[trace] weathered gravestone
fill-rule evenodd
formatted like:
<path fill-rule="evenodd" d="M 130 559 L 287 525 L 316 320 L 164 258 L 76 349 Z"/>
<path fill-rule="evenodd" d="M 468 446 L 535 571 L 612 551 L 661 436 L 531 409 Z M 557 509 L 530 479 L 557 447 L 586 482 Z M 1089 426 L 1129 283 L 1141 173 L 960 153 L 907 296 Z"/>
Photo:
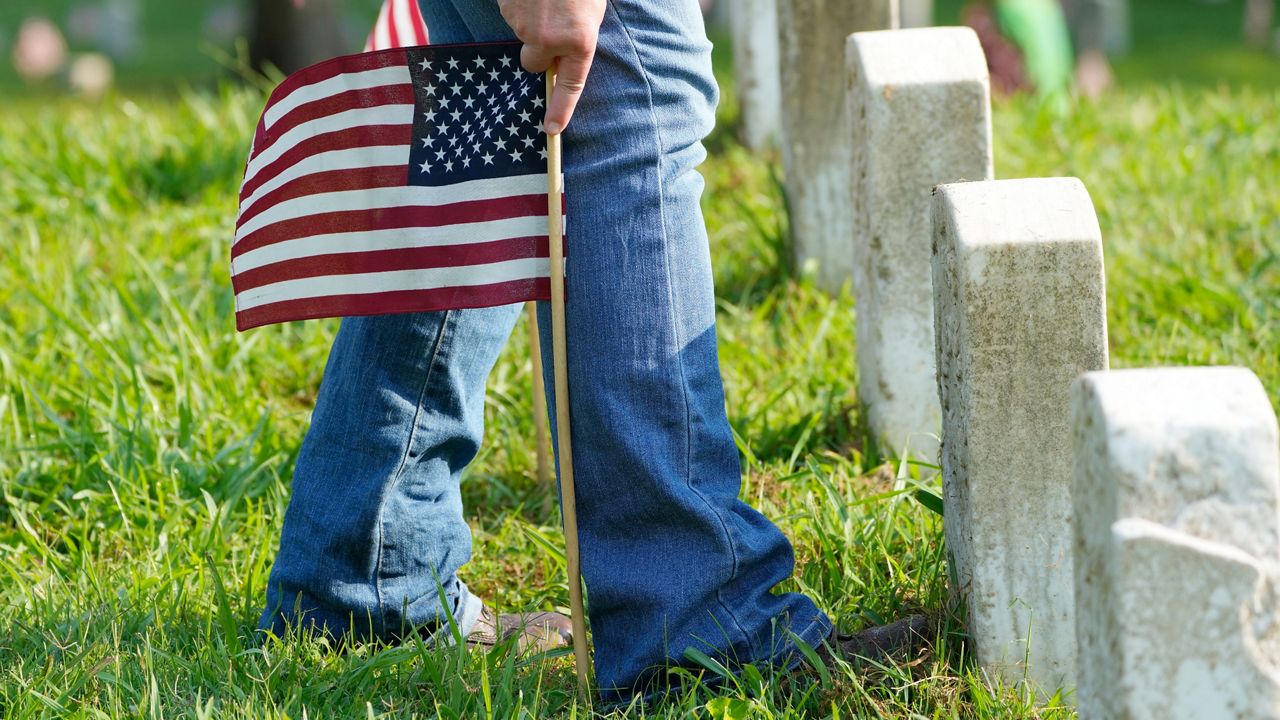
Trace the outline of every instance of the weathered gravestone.
<path fill-rule="evenodd" d="M 781 129 L 782 104 L 779 59 L 779 36 L 777 0 L 731 0 L 735 3 L 730 14 L 733 47 L 735 83 L 741 122 L 741 140 L 751 149 L 760 150 L 775 144 Z"/>
<path fill-rule="evenodd" d="M 852 180 L 854 289 L 857 302 L 857 341 L 859 369 L 859 396 L 866 407 L 872 432 L 894 450 L 909 449 L 914 456 L 935 460 L 941 419 L 935 374 L 932 286 L 930 268 L 931 228 L 929 218 L 932 190 L 937 184 L 993 178 L 989 80 L 986 60 L 976 34 L 970 28 L 931 28 L 858 33 L 848 37 L 849 111 L 852 139 Z"/>
<path fill-rule="evenodd" d="M 898 0 L 778 0 L 782 105 L 782 144 L 790 222 L 796 260 L 803 265 L 812 262 L 818 265 L 818 282 L 827 290 L 836 291 L 852 277 L 852 213 L 850 205 L 850 137 L 846 111 L 846 83 L 844 49 L 846 38 L 853 32 L 894 28 L 898 20 Z"/>
<path fill-rule="evenodd" d="M 1076 464 L 1074 495 L 1079 666 L 1078 705 L 1081 719 L 1280 718 L 1280 605 L 1275 586 L 1280 558 L 1280 454 L 1276 420 L 1265 391 L 1251 371 L 1238 368 L 1182 368 L 1087 374 L 1072 389 Z"/>
<path fill-rule="evenodd" d="M 934 25 L 934 13 L 933 0 L 900 0 L 900 26 L 904 28 L 911 28 L 928 27 Z"/>
<path fill-rule="evenodd" d="M 991 675 L 1009 684 L 1025 681 L 1043 694 L 1074 685 L 1075 635 L 1072 558 L 1070 386 L 1080 373 L 1107 368 L 1104 276 L 1100 232 L 1093 205 L 1081 181 L 1074 179 L 1033 179 L 940 185 L 935 194 L 933 272 L 938 379 L 943 418 L 942 459 L 946 530 L 954 593 L 967 604 L 968 631 L 977 661 Z"/>

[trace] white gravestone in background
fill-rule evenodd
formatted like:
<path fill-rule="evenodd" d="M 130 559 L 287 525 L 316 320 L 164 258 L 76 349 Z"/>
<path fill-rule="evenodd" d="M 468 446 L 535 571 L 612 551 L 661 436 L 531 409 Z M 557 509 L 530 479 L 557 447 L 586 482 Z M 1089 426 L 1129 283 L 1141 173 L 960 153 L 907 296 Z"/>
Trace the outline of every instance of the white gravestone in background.
<path fill-rule="evenodd" d="M 1079 374 L 1107 368 L 1104 274 L 1100 231 L 1091 199 L 1080 180 L 1063 178 L 944 184 L 935 192 L 933 273 L 939 390 L 943 415 L 942 461 L 946 534 L 954 593 L 967 604 L 968 631 L 976 659 L 988 673 L 1011 685 L 1025 680 L 1043 696 L 1074 685 L 1075 637 L 1072 554 L 1070 387 Z"/>
<path fill-rule="evenodd" d="M 779 34 L 777 8 L 777 0 L 732 0 L 733 4 L 729 17 L 732 34 L 735 85 L 739 107 L 741 127 L 741 138 L 745 145 L 754 150 L 761 150 L 776 144 L 780 133 L 782 108 L 779 60 Z"/>
<path fill-rule="evenodd" d="M 857 354 L 859 366 L 859 398 L 866 408 L 872 433 L 894 451 L 910 450 L 910 454 L 935 462 L 941 417 L 935 374 L 932 283 L 930 266 L 931 228 L 929 218 L 932 190 L 937 184 L 993 178 L 989 78 L 985 56 L 975 33 L 970 28 L 930 28 L 856 33 L 848 38 L 849 107 L 852 141 L 852 181 L 854 289 L 857 305 Z"/>
<path fill-rule="evenodd" d="M 1280 557 L 1280 452 L 1276 420 L 1265 390 L 1252 372 L 1239 368 L 1177 368 L 1091 373 L 1080 379 L 1073 391 L 1076 474 L 1074 490 L 1079 671 L 1078 701 L 1081 720 L 1280 717 L 1280 616 L 1274 584 Z"/>
<path fill-rule="evenodd" d="M 844 51 L 847 36 L 854 32 L 894 28 L 898 20 L 898 0 L 778 0 L 778 9 L 782 103 L 782 145 L 788 205 L 795 258 L 801 266 L 816 262 L 820 287 L 836 292 L 852 277 L 852 212 L 849 199 L 850 138 L 846 113 L 846 77 Z"/>

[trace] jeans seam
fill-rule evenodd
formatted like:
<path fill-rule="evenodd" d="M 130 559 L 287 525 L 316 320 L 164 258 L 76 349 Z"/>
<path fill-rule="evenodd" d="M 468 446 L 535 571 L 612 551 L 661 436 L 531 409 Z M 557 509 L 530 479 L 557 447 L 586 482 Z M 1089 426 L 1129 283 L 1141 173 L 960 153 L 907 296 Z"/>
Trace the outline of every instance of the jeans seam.
<path fill-rule="evenodd" d="M 377 553 L 373 570 L 373 584 L 382 633 L 386 631 L 385 607 L 381 585 L 384 544 L 384 513 L 387 499 L 397 488 L 407 466 L 409 457 L 418 433 L 418 421 L 422 413 L 422 408 L 436 367 L 440 352 L 454 316 L 454 311 L 448 310 L 444 314 L 441 324 L 433 343 L 430 361 L 417 399 L 408 437 L 400 461 L 379 501 L 377 516 Z"/>
<path fill-rule="evenodd" d="M 656 115 L 653 87 L 647 67 L 615 1 L 607 0 L 634 56 L 644 81 L 649 103 L 649 112 L 657 142 L 658 180 L 657 187 L 659 216 L 661 221 L 663 269 L 667 279 L 667 292 L 669 299 L 669 317 L 677 345 L 682 340 L 676 318 L 667 236 L 664 169 L 665 163 L 662 131 Z M 686 437 L 684 472 L 685 486 L 706 505 L 720 525 L 729 546 L 731 561 L 730 579 L 738 575 L 738 557 L 734 539 L 721 513 L 692 482 L 692 456 L 693 436 L 688 382 L 683 359 L 677 354 L 677 363 L 680 373 L 680 386 L 685 415 Z M 749 654 L 755 655 L 755 643 L 722 595 L 724 582 L 716 588 L 716 601 L 735 626 L 739 634 L 747 642 Z"/>

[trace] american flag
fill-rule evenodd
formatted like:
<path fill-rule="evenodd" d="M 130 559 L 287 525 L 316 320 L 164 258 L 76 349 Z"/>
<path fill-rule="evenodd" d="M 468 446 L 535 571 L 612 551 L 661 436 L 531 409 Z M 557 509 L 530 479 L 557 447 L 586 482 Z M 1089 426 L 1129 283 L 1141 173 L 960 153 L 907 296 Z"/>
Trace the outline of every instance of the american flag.
<path fill-rule="evenodd" d="M 337 58 L 299 71 L 282 82 L 270 96 L 257 128 L 240 195 L 240 211 L 231 255 L 237 329 L 291 320 L 490 306 L 550 297 L 546 143 L 542 128 L 545 94 L 543 77 L 520 68 L 518 42 L 391 49 Z"/>
<path fill-rule="evenodd" d="M 418 0 L 385 0 L 380 10 L 376 23 L 367 40 L 364 48 L 364 52 L 402 47 L 424 45 L 428 44 L 428 32 L 418 4 Z"/>

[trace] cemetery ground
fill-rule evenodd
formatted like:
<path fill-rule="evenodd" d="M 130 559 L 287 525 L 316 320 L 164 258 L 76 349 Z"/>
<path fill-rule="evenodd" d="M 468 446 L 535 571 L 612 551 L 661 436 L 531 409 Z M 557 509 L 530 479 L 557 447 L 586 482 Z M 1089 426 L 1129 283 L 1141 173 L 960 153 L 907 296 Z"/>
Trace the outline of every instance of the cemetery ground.
<path fill-rule="evenodd" d="M 286 502 L 290 473 L 337 322 L 316 321 L 235 333 L 226 261 L 246 143 L 263 99 L 256 91 L 228 89 L 163 100 L 116 97 L 99 105 L 47 102 L 10 105 L 0 118 L 0 546 L 0 715 L 7 717 L 572 717 L 581 716 L 568 652 L 545 662 L 511 654 L 366 646 L 342 654 L 309 638 L 257 646 L 252 635 Z M 790 268 L 777 163 L 753 157 L 733 140 L 735 111 L 729 87 L 720 127 L 709 141 L 705 206 L 717 275 L 720 345 L 729 411 L 746 469 L 742 496 L 780 523 L 797 547 L 794 588 L 810 593 L 848 631 L 922 610 L 944 619 L 945 634 L 932 652 L 902 664 L 876 668 L 826 667 L 802 682 L 756 667 L 714 691 L 698 685 L 657 709 L 620 711 L 620 717 L 1070 717 L 1062 702 L 1037 703 L 1011 688 L 991 688 L 967 656 L 959 614 L 946 610 L 946 564 L 932 468 L 898 464 L 869 444 L 856 398 L 855 309 L 848 290 L 834 299 L 815 289 L 806 268 Z M 1064 116 L 1046 114 L 1027 101 L 996 103 L 996 173 L 999 178 L 1074 175 L 1083 179 L 1098 207 L 1106 255 L 1108 316 L 1113 367 L 1237 364 L 1254 369 L 1280 408 L 1280 353 L 1280 135 L 1273 127 L 1277 93 L 1239 88 L 1205 92 L 1154 88 L 1119 92 Z M 528 342 L 519 327 L 489 382 L 486 443 L 462 484 L 476 545 L 466 582 L 500 609 L 536 609 L 567 606 L 557 513 L 534 478 Z M 705 680 L 720 673 L 714 662 L 691 655 Z"/>

